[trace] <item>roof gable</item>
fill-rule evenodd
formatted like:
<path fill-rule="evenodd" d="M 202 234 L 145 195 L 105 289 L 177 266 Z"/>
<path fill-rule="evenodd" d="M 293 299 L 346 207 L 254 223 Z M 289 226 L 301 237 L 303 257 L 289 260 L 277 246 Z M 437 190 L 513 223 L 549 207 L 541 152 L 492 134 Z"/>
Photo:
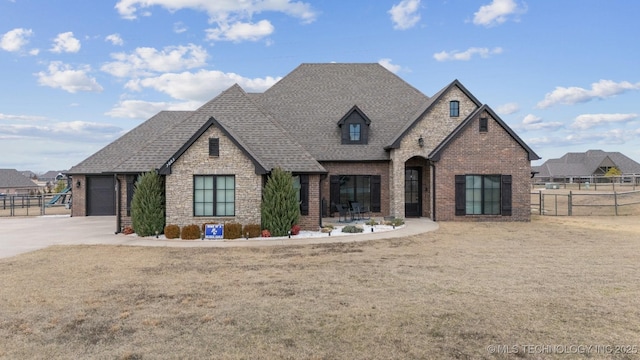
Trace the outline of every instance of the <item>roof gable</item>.
<path fill-rule="evenodd" d="M 357 105 L 355 105 L 338 121 L 337 125 L 341 127 L 354 113 L 362 119 L 366 125 L 370 125 L 371 124 L 371 120 L 359 109 Z"/>
<path fill-rule="evenodd" d="M 268 173 L 274 168 L 279 167 L 286 171 L 314 173 L 323 173 L 327 171 L 301 146 L 289 136 L 285 130 L 259 108 L 244 91 L 241 87 L 236 84 L 223 92 L 217 97 L 201 107 L 192 116 L 195 122 L 202 124 L 193 134 L 172 156 L 168 157 L 160 172 L 164 174 L 169 174 L 173 163 L 196 142 L 196 141 L 211 125 L 220 128 L 223 132 L 253 162 L 258 174 Z"/>
<path fill-rule="evenodd" d="M 615 166 L 625 174 L 636 174 L 640 173 L 640 164 L 619 152 L 606 152 L 602 150 L 589 150 L 585 152 L 570 152 L 557 159 L 550 159 L 544 162 L 540 167 L 540 177 L 577 176 L 590 176 L 595 174 L 600 166 L 608 167 Z"/>
<path fill-rule="evenodd" d="M 403 137 L 436 105 L 452 88 L 456 87 L 478 107 L 482 105 L 480 101 L 465 87 L 456 79 L 451 83 L 443 88 L 432 97 L 424 102 L 416 112 L 402 128 L 393 138 L 391 142 L 385 146 L 385 149 L 392 149 L 399 148 Z"/>
<path fill-rule="evenodd" d="M 520 139 L 517 135 L 488 105 L 483 105 L 470 115 L 454 130 L 430 153 L 428 157 L 435 161 L 439 160 L 442 154 L 443 150 L 447 148 L 471 123 L 476 118 L 485 111 L 512 137 L 528 154 L 528 159 L 531 161 L 540 159 L 540 157 Z"/>

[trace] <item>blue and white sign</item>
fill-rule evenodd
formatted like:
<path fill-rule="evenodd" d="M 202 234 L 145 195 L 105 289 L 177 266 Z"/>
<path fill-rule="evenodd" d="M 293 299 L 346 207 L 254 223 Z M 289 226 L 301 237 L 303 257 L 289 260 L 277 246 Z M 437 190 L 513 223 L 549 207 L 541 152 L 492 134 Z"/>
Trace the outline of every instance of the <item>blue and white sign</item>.
<path fill-rule="evenodd" d="M 223 239 L 224 229 L 224 225 L 222 224 L 206 224 L 205 227 L 205 239 Z"/>

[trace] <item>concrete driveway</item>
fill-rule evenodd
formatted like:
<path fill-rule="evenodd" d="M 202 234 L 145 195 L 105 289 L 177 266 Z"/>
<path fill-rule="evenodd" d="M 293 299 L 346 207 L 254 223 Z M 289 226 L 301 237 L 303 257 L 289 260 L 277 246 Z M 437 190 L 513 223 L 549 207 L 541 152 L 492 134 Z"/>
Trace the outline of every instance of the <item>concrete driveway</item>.
<path fill-rule="evenodd" d="M 436 230 L 439 225 L 428 219 L 407 219 L 404 227 L 392 231 L 356 234 L 349 235 L 338 233 L 326 237 L 290 238 L 274 238 L 250 240 L 200 241 L 173 240 L 149 238 L 142 238 L 131 235 L 115 234 L 116 222 L 115 216 L 85 217 L 71 217 L 66 216 L 14 217 L 0 218 L 0 258 L 6 258 L 55 245 L 105 244 L 114 245 L 185 247 L 240 247 L 287 245 L 300 245 L 309 244 L 364 241 L 411 236 Z"/>

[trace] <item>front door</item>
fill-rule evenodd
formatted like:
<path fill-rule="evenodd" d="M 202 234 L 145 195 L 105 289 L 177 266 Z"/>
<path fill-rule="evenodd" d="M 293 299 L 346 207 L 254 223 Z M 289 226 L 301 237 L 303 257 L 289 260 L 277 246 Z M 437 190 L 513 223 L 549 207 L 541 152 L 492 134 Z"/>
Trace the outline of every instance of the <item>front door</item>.
<path fill-rule="evenodd" d="M 421 178 L 421 167 L 407 167 L 405 170 L 405 217 L 417 217 L 421 216 L 422 209 Z"/>

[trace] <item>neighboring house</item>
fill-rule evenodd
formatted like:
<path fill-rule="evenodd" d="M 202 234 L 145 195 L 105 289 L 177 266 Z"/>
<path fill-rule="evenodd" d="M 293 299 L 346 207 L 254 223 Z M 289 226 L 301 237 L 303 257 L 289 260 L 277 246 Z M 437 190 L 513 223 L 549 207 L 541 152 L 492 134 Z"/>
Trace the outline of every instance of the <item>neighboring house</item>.
<path fill-rule="evenodd" d="M 20 172 L 14 169 L 0 169 L 0 194 L 5 195 L 28 195 L 37 193 L 39 190 L 39 186 Z"/>
<path fill-rule="evenodd" d="M 164 177 L 166 197 L 166 223 L 179 225 L 234 221 L 244 224 L 261 222 L 260 207 L 263 187 L 271 170 L 279 167 L 293 174 L 300 195 L 302 228 L 317 229 L 324 216 L 333 214 L 336 204 L 348 205 L 352 200 L 369 209 L 374 217 L 424 217 L 446 221 L 528 221 L 530 217 L 530 161 L 540 159 L 488 106 L 481 103 L 457 79 L 429 98 L 378 64 L 302 64 L 263 93 L 247 93 L 238 85 L 232 86 L 195 111 L 162 111 L 69 170 L 73 192 L 73 216 L 118 214 L 117 231 L 130 223 L 130 206 L 136 177 L 142 172 L 155 170 Z"/>
<path fill-rule="evenodd" d="M 66 175 L 63 174 L 67 171 L 65 170 L 55 171 L 51 170 L 53 171 L 48 171 L 42 175 L 38 176 L 38 180 L 42 182 L 50 182 L 55 184 L 57 181 L 66 179 Z"/>
<path fill-rule="evenodd" d="M 581 153 L 575 152 L 570 152 L 558 159 L 549 159 L 539 166 L 533 167 L 535 172 L 534 180 L 539 183 L 544 182 L 564 182 L 568 183 L 589 181 L 593 182 L 595 179 L 603 177 L 612 167 L 616 167 L 624 175 L 640 175 L 640 164 L 619 152 L 606 152 L 602 150 L 590 150 Z"/>

